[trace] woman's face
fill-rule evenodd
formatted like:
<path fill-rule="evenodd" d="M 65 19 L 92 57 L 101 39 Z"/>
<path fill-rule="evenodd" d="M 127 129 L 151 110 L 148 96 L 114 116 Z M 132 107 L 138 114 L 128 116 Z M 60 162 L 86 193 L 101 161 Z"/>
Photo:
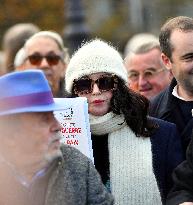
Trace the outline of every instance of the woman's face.
<path fill-rule="evenodd" d="M 88 102 L 88 110 L 90 114 L 97 116 L 102 116 L 109 112 L 110 110 L 110 102 L 113 95 L 113 93 L 112 89 L 108 89 L 115 86 L 114 80 L 111 75 L 104 73 L 95 73 L 97 74 L 92 74 L 86 77 L 86 76 L 77 81 L 77 88 L 78 90 L 80 86 L 89 92 L 77 92 L 78 96 L 82 97 L 86 97 Z M 88 81 L 83 81 L 86 79 Z M 90 89 L 90 85 L 91 83 L 91 87 Z"/>

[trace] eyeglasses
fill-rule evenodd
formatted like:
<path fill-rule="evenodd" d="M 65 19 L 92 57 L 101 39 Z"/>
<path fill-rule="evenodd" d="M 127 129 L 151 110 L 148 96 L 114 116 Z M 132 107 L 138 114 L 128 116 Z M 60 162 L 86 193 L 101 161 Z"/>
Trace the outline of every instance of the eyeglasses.
<path fill-rule="evenodd" d="M 59 62 L 59 60 L 62 60 L 62 57 L 58 55 L 54 54 L 49 54 L 44 56 L 40 54 L 36 53 L 38 54 L 33 54 L 27 57 L 26 59 L 28 59 L 31 64 L 37 66 L 39 66 L 41 63 L 43 59 L 44 58 L 45 58 L 47 62 L 50 66 L 57 65 Z"/>
<path fill-rule="evenodd" d="M 116 89 L 118 81 L 117 77 L 113 75 L 114 76 L 102 76 L 96 80 L 93 80 L 89 78 L 83 78 L 76 80 L 74 80 L 74 87 L 73 87 L 75 94 L 87 94 L 92 92 L 93 91 L 93 87 L 95 83 L 96 83 L 100 91 L 101 92 L 108 91 Z"/>
<path fill-rule="evenodd" d="M 143 78 L 147 79 L 145 80 L 149 80 L 151 79 L 159 73 L 163 71 L 167 71 L 166 70 L 165 68 L 160 68 L 162 69 L 152 70 L 154 69 L 148 70 L 148 69 L 143 72 L 142 73 Z M 128 73 L 128 76 L 129 80 L 134 81 L 138 81 L 139 79 L 140 73 L 135 71 L 132 71 Z"/>

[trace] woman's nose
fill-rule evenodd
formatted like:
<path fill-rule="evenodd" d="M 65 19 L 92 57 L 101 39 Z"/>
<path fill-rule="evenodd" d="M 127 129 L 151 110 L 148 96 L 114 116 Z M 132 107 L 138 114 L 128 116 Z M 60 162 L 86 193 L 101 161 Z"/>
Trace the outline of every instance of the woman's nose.
<path fill-rule="evenodd" d="M 95 94 L 100 94 L 101 93 L 97 84 L 95 83 L 94 83 L 92 91 L 92 94 L 97 95 Z"/>

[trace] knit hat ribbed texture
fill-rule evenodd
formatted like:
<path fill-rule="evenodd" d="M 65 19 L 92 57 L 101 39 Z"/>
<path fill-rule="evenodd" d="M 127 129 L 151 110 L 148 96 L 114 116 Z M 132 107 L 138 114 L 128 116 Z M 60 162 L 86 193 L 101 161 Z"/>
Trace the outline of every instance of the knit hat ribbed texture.
<path fill-rule="evenodd" d="M 107 43 L 99 39 L 95 39 L 82 45 L 82 47 L 77 50 L 72 57 L 68 65 L 65 76 L 66 88 L 67 92 L 71 93 L 72 91 L 73 83 L 74 79 L 78 79 L 86 75 L 88 75 L 96 73 L 104 72 L 116 75 L 127 83 L 127 72 L 124 66 L 122 57 L 121 56 L 117 50 Z"/>

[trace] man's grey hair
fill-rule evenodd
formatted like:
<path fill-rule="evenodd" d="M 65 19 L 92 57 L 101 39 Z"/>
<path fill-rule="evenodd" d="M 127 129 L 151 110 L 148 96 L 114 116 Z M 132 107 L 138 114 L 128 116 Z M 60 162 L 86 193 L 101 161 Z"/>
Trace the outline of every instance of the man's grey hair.
<path fill-rule="evenodd" d="M 148 41 L 141 42 L 141 43 L 137 45 L 139 46 L 136 46 L 131 50 L 130 51 L 125 57 L 125 60 L 123 61 L 127 61 L 131 58 L 132 58 L 133 55 L 140 54 L 144 54 L 149 52 L 154 49 L 158 49 L 161 53 L 161 50 L 158 38 L 154 38 L 152 39 L 148 39 Z"/>
<path fill-rule="evenodd" d="M 154 42 L 159 44 L 159 40 L 158 37 L 150 33 L 138 33 L 134 35 L 128 40 L 128 41 L 125 47 L 124 54 L 125 58 L 129 53 L 133 53 L 135 51 L 141 46 L 148 43 Z"/>
<path fill-rule="evenodd" d="M 151 39 L 153 40 L 149 39 L 150 40 L 152 41 L 141 43 L 138 47 L 134 47 L 136 48 L 131 51 L 133 52 L 129 52 L 125 58 L 124 61 L 127 62 L 131 59 L 133 55 L 144 54 L 149 52 L 154 49 L 158 49 L 160 52 L 161 54 L 161 49 L 158 38 L 156 39 Z M 163 66 L 165 68 L 161 59 L 161 55 L 160 57 L 160 62 Z"/>
<path fill-rule="evenodd" d="M 148 52 L 152 50 L 152 49 L 156 49 L 160 50 L 161 53 L 161 51 L 159 41 L 155 42 L 157 41 L 153 41 L 151 42 L 145 43 L 138 47 L 132 52 L 135 54 L 143 54 Z"/>

